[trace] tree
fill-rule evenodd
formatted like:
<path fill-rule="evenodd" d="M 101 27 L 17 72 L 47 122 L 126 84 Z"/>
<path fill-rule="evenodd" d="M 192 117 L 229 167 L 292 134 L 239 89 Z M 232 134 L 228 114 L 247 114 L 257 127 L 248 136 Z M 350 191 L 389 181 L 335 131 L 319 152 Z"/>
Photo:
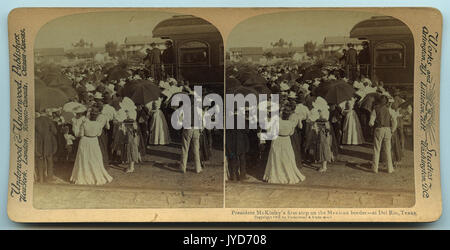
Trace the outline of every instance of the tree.
<path fill-rule="evenodd" d="M 284 48 L 282 47 L 286 46 L 290 44 L 288 42 L 281 38 L 276 42 L 271 42 L 271 44 L 270 42 L 271 46 L 275 48 L 275 47 Z M 291 45 L 292 43 L 292 42 L 290 43 Z"/>
<path fill-rule="evenodd" d="M 273 59 L 274 55 L 271 51 L 267 51 L 263 53 L 263 56 L 268 60 L 269 60 Z"/>
<path fill-rule="evenodd" d="M 304 49 L 307 55 L 308 56 L 312 58 L 313 57 L 316 55 L 317 43 L 313 43 L 312 41 L 309 41 L 304 44 Z"/>
<path fill-rule="evenodd" d="M 118 44 L 112 41 L 105 43 L 105 50 L 108 54 L 111 57 L 116 58 L 118 55 Z"/>
<path fill-rule="evenodd" d="M 75 59 L 76 55 L 72 52 L 68 52 L 70 53 L 66 53 L 65 55 L 68 59 L 73 60 L 71 59 Z"/>
<path fill-rule="evenodd" d="M 76 48 L 85 48 L 89 47 L 92 48 L 93 46 L 93 42 L 89 42 L 85 41 L 82 37 L 80 40 L 74 43 L 72 43 L 72 46 Z"/>

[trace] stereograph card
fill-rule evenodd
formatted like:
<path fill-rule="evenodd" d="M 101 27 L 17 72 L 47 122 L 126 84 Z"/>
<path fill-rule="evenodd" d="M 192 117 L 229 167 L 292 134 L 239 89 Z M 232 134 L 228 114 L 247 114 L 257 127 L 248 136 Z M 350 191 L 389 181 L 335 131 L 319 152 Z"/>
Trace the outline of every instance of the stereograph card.
<path fill-rule="evenodd" d="M 11 112 L 10 123 L 10 162 L 8 214 L 13 221 L 22 222 L 426 222 L 438 220 L 442 210 L 440 177 L 439 116 L 440 65 L 442 36 L 442 16 L 438 10 L 430 8 L 19 8 L 12 11 L 8 17 L 9 33 Z"/>

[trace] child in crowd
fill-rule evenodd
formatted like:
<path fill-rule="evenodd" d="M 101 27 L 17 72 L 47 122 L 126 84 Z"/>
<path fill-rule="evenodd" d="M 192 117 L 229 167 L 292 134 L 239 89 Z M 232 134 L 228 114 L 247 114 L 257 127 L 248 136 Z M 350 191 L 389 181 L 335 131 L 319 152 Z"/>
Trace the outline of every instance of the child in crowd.
<path fill-rule="evenodd" d="M 71 134 L 69 132 L 69 127 L 64 125 L 63 130 L 65 142 L 65 149 L 66 161 L 69 161 L 73 153 L 73 142 L 76 138 Z"/>

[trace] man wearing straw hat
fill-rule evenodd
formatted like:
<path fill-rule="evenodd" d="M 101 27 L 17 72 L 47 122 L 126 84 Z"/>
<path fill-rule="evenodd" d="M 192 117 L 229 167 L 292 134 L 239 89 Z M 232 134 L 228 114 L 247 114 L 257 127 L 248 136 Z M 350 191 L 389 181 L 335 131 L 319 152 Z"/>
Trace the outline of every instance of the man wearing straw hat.
<path fill-rule="evenodd" d="M 380 151 L 384 143 L 384 150 L 386 162 L 388 169 L 388 173 L 394 172 L 391 151 L 391 141 L 392 133 L 396 130 L 397 124 L 397 120 L 393 118 L 387 106 L 388 102 L 388 97 L 383 94 L 380 98 L 380 103 L 374 107 L 373 111 L 372 111 L 369 123 L 370 126 L 375 127 L 374 138 L 374 146 L 373 165 L 373 169 L 374 173 L 378 173 L 378 168 L 380 156 Z"/>
<path fill-rule="evenodd" d="M 183 173 L 187 173 L 186 172 L 189 150 L 192 145 L 192 150 L 194 157 L 194 162 L 196 174 L 202 172 L 202 169 L 200 157 L 200 143 L 201 125 L 203 121 L 202 116 L 202 110 L 197 108 L 194 102 L 195 98 L 199 98 L 201 97 L 196 97 L 194 93 L 191 93 L 190 96 L 191 108 L 190 117 L 191 127 L 183 127 L 182 136 L 182 147 L 181 164 L 180 168 Z M 180 114 L 179 120 L 182 116 L 184 118 L 179 121 L 185 119 L 184 114 Z M 195 115 L 196 112 L 199 115 Z"/>

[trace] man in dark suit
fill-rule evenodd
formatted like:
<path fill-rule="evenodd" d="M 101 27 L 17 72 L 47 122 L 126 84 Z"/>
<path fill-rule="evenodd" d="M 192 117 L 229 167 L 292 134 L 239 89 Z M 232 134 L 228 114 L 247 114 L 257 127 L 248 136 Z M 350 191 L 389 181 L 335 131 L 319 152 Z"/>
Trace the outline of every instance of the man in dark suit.
<path fill-rule="evenodd" d="M 157 48 L 155 43 L 150 43 L 151 49 L 146 50 L 147 54 L 145 58 L 143 60 L 146 67 L 150 72 L 156 83 L 158 83 L 161 79 L 161 53 L 160 49 Z"/>
<path fill-rule="evenodd" d="M 366 76 L 364 77 L 370 78 L 370 66 L 371 62 L 369 47 L 369 43 L 366 41 L 364 41 L 363 44 L 363 49 L 359 52 L 358 57 L 358 59 L 360 67 L 361 76 Z"/>
<path fill-rule="evenodd" d="M 361 104 L 358 110 L 359 117 L 363 132 L 364 138 L 366 142 L 371 142 L 373 139 L 373 130 L 369 125 L 370 117 L 372 112 L 375 105 L 376 97 L 373 95 L 369 95 L 364 98 L 364 99 L 361 103 Z"/>
<path fill-rule="evenodd" d="M 166 41 L 165 43 L 166 49 L 163 51 L 162 56 L 162 61 L 165 74 L 166 77 L 170 77 L 175 78 L 175 62 L 176 64 L 175 52 L 171 41 Z"/>
<path fill-rule="evenodd" d="M 36 160 L 37 180 L 39 183 L 48 182 L 55 182 L 53 163 L 53 156 L 57 151 L 58 147 L 57 142 L 57 131 L 55 123 L 45 114 L 41 114 L 37 113 L 37 117 L 35 120 L 35 150 Z M 47 178 L 45 178 L 45 171 L 47 174 Z"/>
<path fill-rule="evenodd" d="M 348 77 L 351 82 L 354 82 L 357 78 L 357 74 L 356 76 L 357 70 L 357 63 L 358 65 L 357 56 L 357 52 L 352 43 L 350 43 L 347 45 L 349 48 L 347 52 L 347 57 L 346 61 L 349 73 Z"/>

